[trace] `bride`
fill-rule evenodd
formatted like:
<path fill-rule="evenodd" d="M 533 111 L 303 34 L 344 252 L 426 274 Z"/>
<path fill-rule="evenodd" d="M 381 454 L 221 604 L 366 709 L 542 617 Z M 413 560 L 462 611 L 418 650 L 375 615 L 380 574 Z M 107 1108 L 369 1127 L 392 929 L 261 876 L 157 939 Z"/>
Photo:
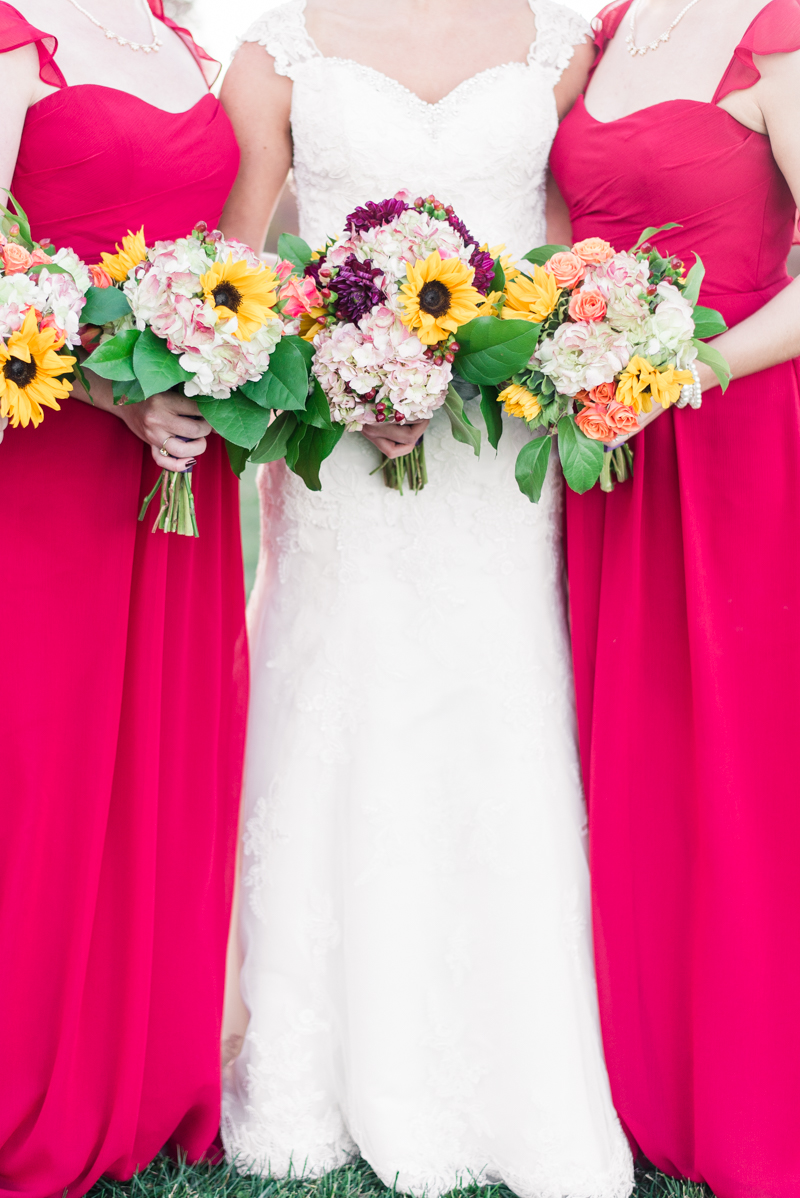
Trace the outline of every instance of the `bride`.
<path fill-rule="evenodd" d="M 322 492 L 313 493 L 281 464 L 261 469 L 262 551 L 252 611 L 252 692 L 244 809 L 241 994 L 250 1017 L 239 1056 L 226 1071 L 222 1132 L 228 1154 L 243 1171 L 316 1177 L 362 1155 L 388 1186 L 433 1198 L 468 1180 L 506 1183 L 519 1195 L 543 1198 L 624 1198 L 633 1187 L 630 1153 L 613 1109 L 603 1060 L 594 985 L 584 821 L 562 577 L 560 477 L 553 470 L 538 507 L 523 498 L 514 480 L 514 458 L 528 435 L 523 422 L 507 420 L 497 456 L 485 442 L 480 460 L 453 438 L 441 411 L 430 423 L 370 437 L 347 433 L 322 470 Z M 592 57 L 585 20 L 551 0 L 285 0 L 251 27 L 227 77 L 223 97 L 243 151 L 240 174 L 223 218 L 224 232 L 259 247 L 290 165 L 295 170 L 302 236 L 315 247 L 340 230 L 354 207 L 407 189 L 451 204 L 480 242 L 504 243 L 515 258 L 546 239 L 546 163 L 557 125 L 583 86 Z M 407 453 L 424 430 L 430 483 L 419 495 L 399 495 L 371 473 L 380 455 Z"/>

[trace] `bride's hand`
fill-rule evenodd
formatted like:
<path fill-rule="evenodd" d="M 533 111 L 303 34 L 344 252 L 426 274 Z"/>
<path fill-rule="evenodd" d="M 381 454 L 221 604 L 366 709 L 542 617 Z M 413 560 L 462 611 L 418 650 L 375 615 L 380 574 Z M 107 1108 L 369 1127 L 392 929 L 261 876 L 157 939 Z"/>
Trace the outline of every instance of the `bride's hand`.
<path fill-rule="evenodd" d="M 4 417 L 0 419 L 0 443 L 3 439 L 3 435 L 4 431 L 8 424 L 8 417 Z"/>
<path fill-rule="evenodd" d="M 421 438 L 430 422 L 426 420 L 409 424 L 367 424 L 362 430 L 362 434 L 386 456 L 390 458 L 397 458 L 408 455 L 413 449 Z"/>

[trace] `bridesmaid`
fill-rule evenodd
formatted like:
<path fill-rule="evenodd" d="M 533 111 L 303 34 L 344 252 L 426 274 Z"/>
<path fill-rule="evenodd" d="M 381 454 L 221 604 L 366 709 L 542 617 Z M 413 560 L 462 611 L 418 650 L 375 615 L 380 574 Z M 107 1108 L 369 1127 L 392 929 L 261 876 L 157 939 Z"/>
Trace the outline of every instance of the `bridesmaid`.
<path fill-rule="evenodd" d="M 797 759 L 800 692 L 800 282 L 790 283 L 786 268 L 800 186 L 800 0 L 651 0 L 626 2 L 608 6 L 594 24 L 600 57 L 586 94 L 561 125 L 551 161 L 578 238 L 599 234 L 620 249 L 631 247 L 644 227 L 677 220 L 682 227 L 656 238 L 659 247 L 690 261 L 696 251 L 709 269 L 701 300 L 724 313 L 730 330 L 715 343 L 731 364 L 735 381 L 724 396 L 705 367 L 703 409 L 668 412 L 636 438 L 634 479 L 611 494 L 568 495 L 568 553 L 581 741 L 590 810 L 597 964 L 606 1050 L 616 1106 L 645 1155 L 665 1171 L 706 1181 L 721 1198 L 795 1198 L 800 1192 L 800 897 Z"/>
<path fill-rule="evenodd" d="M 219 1032 L 246 701 L 246 665 L 237 487 L 220 440 L 212 435 L 192 402 L 167 394 L 133 407 L 113 408 L 107 386 L 95 379 L 93 406 L 77 391 L 37 429 L 6 429 L 0 451 L 0 586 L 5 614 L 0 683 L 3 812 L 0 842 L 0 1028 L 0 1193 L 80 1196 L 103 1172 L 126 1179 L 167 1144 L 197 1160 L 215 1139 L 219 1117 Z M 231 126 L 202 73 L 213 65 L 163 14 L 160 1 L 90 0 L 91 11 L 69 0 L 20 0 L 20 10 L 0 2 L 0 82 L 3 98 L 0 186 L 10 187 L 31 218 L 34 236 L 67 245 L 92 264 L 126 232 L 143 224 L 149 241 L 183 235 L 201 218 L 214 227 L 236 174 L 239 156 Z M 189 469 L 193 460 L 200 540 L 155 533 L 137 520 L 140 497 L 152 487 L 161 467 Z"/>

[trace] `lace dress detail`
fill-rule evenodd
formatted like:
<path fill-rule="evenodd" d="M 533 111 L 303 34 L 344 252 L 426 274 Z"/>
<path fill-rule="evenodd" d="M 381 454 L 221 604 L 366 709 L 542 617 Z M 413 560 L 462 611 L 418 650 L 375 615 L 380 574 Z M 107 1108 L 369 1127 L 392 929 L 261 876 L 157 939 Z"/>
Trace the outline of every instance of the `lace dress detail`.
<path fill-rule="evenodd" d="M 594 984 L 583 805 L 577 756 L 561 550 L 562 488 L 554 469 L 538 507 L 522 498 L 514 480 L 514 457 L 529 435 L 520 422 L 507 421 L 497 455 L 486 444 L 478 461 L 437 414 L 425 436 L 431 482 L 419 496 L 400 496 L 371 476 L 377 453 L 362 437 L 347 435 L 323 467 L 321 492 L 312 493 L 281 465 L 261 469 L 262 553 L 251 609 L 252 689 L 245 795 L 242 994 L 252 1015 L 241 1055 L 226 1075 L 222 1126 L 226 1151 L 242 1170 L 316 1177 L 362 1154 L 390 1187 L 435 1198 L 464 1181 L 505 1182 L 524 1198 L 626 1198 L 633 1186 L 630 1153 L 612 1106 L 602 1054 Z M 538 34 L 528 60 L 482 71 L 433 106 L 370 67 L 321 55 L 306 32 L 302 0 L 272 8 L 249 32 L 293 81 L 292 128 L 302 236 L 319 245 L 356 205 L 407 187 L 451 201 L 476 236 L 520 254 L 544 238 L 544 179 L 557 119 L 552 87 L 589 25 L 551 0 L 531 0 Z"/>

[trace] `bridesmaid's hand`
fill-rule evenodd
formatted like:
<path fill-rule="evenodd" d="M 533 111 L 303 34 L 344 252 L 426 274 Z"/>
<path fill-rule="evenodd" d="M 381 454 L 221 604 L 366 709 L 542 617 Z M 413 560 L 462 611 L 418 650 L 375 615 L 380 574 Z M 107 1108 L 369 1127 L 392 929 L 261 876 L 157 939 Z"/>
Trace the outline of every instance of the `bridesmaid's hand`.
<path fill-rule="evenodd" d="M 5 418 L 0 418 L 0 444 L 3 439 L 3 435 L 4 431 L 8 424 L 8 417 L 3 417 Z"/>
<path fill-rule="evenodd" d="M 409 424 L 367 424 L 362 430 L 362 435 L 379 449 L 386 457 L 397 458 L 408 455 L 413 449 L 424 433 L 430 421 L 426 420 Z"/>
<path fill-rule="evenodd" d="M 174 392 L 156 394 L 149 399 L 138 403 L 116 406 L 114 411 L 135 435 L 150 445 L 154 462 L 164 469 L 179 472 L 190 470 L 207 447 L 206 439 L 212 430 L 194 401 Z"/>
<path fill-rule="evenodd" d="M 650 413 L 643 415 L 640 419 L 639 427 L 632 433 L 617 438 L 609 444 L 609 449 L 615 449 L 633 438 L 656 419 L 665 411 L 671 409 L 663 409 L 660 404 L 655 403 Z M 704 363 L 696 362 L 702 390 L 705 394 L 708 390 L 719 386 L 719 381 L 711 368 Z"/>

